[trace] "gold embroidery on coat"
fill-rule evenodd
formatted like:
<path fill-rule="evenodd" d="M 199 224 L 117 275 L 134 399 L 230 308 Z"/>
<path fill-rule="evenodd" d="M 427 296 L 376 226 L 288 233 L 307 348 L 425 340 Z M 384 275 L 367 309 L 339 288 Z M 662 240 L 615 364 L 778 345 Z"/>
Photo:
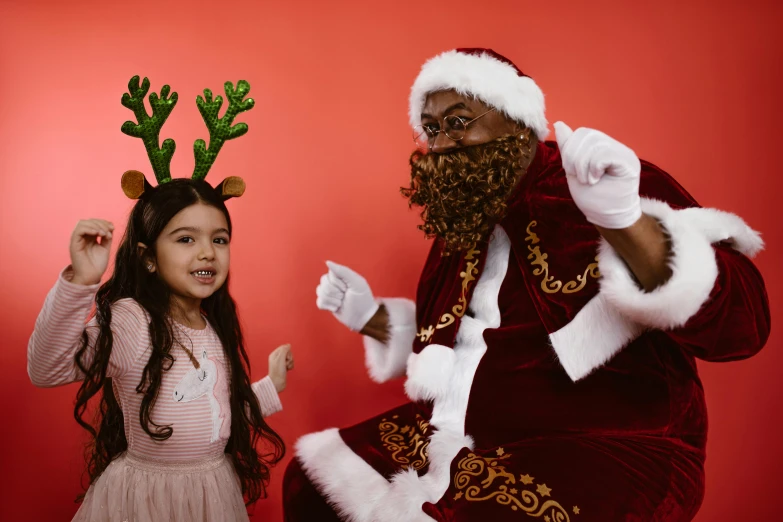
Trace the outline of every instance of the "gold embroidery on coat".
<path fill-rule="evenodd" d="M 542 498 L 551 496 L 552 489 L 543 484 L 536 485 L 535 490 L 529 490 L 524 486 L 532 486 L 535 479 L 528 474 L 519 475 L 508 472 L 501 462 L 512 456 L 501 448 L 496 451 L 498 457 L 486 458 L 470 453 L 458 462 L 458 471 L 454 477 L 454 484 L 458 491 L 453 498 L 457 500 L 463 498 L 467 501 L 476 502 L 492 500 L 502 505 L 507 505 L 514 511 L 521 511 L 531 517 L 543 518 L 545 522 L 570 522 L 569 514 L 556 500 Z M 573 509 L 575 514 L 579 514 L 579 508 L 575 505 Z"/>
<path fill-rule="evenodd" d="M 427 449 L 429 442 L 428 434 L 429 424 L 422 416 L 416 414 L 416 426 L 406 426 L 400 427 L 395 421 L 399 416 L 394 416 L 391 421 L 383 418 L 379 426 L 382 444 L 391 454 L 391 458 L 396 462 L 402 464 L 403 469 L 411 468 L 415 470 L 422 469 L 427 463 Z"/>
<path fill-rule="evenodd" d="M 596 279 L 600 277 L 597 261 L 588 265 L 583 274 L 576 277 L 576 281 L 570 281 L 564 284 L 559 280 L 549 274 L 548 254 L 541 251 L 539 246 L 532 247 L 540 241 L 537 235 L 531 229 L 537 225 L 536 220 L 530 222 L 526 230 L 528 234 L 524 241 L 532 243 L 528 247 L 530 253 L 527 257 L 530 262 L 531 266 L 539 266 L 532 271 L 535 276 L 543 275 L 544 276 L 541 282 L 541 287 L 544 292 L 552 294 L 562 291 L 565 294 L 575 293 L 581 291 L 586 285 L 588 276 Z"/>
<path fill-rule="evenodd" d="M 417 335 L 421 342 L 429 342 L 436 329 L 442 329 L 448 327 L 456 321 L 455 317 L 463 317 L 467 308 L 467 293 L 472 282 L 476 280 L 475 276 L 477 276 L 479 260 L 472 261 L 481 252 L 474 247 L 466 253 L 465 260 L 467 261 L 465 270 L 460 273 L 462 281 L 462 291 L 457 304 L 452 307 L 451 312 L 442 314 L 437 325 L 425 328 L 421 327 Z"/>

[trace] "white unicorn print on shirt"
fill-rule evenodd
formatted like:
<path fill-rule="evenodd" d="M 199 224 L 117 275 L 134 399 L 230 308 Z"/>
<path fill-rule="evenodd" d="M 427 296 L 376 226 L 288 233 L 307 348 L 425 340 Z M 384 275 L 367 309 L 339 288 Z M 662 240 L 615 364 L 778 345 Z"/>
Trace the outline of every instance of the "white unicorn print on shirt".
<path fill-rule="evenodd" d="M 188 402 L 198 399 L 206 394 L 210 405 L 212 424 L 212 434 L 209 442 L 215 442 L 220 438 L 225 416 L 221 414 L 221 406 L 215 394 L 215 389 L 219 379 L 219 373 L 218 366 L 214 360 L 208 358 L 207 352 L 205 349 L 199 362 L 200 367 L 189 370 L 176 387 L 173 394 L 173 399 L 178 402 Z"/>

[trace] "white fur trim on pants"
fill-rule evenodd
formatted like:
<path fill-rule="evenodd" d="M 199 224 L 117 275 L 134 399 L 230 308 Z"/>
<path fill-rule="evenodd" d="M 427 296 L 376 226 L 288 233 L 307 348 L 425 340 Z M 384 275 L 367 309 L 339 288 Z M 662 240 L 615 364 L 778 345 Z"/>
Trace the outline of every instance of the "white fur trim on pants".
<path fill-rule="evenodd" d="M 439 498 L 433 485 L 445 481 L 448 485 L 451 459 L 464 447 L 473 448 L 473 441 L 468 437 L 458 437 L 442 432 L 437 432 L 432 436 L 428 452 L 431 460 L 430 469 L 424 477 L 419 477 L 415 470 L 399 471 L 388 481 L 349 448 L 341 438 L 337 429 L 333 428 L 301 437 L 296 444 L 296 454 L 307 477 L 318 486 L 319 491 L 342 518 L 351 522 L 432 522 L 432 518 L 422 511 L 421 506 L 426 502 L 436 503 Z"/>
<path fill-rule="evenodd" d="M 386 516 L 378 509 L 387 503 L 390 496 L 396 497 L 393 485 L 356 454 L 345 444 L 336 427 L 325 431 L 304 435 L 296 444 L 296 453 L 305 473 L 312 482 L 318 485 L 319 491 L 343 519 L 353 522 L 374 522 L 403 520 L 395 517 L 404 510 L 407 517 L 404 520 L 419 521 L 432 521 L 421 510 L 421 504 L 425 501 L 420 486 L 415 488 L 405 487 L 410 480 L 410 476 L 399 479 L 401 486 L 411 497 L 396 500 L 405 500 L 398 508 L 397 512 L 390 513 Z M 413 505 L 418 504 L 415 509 L 403 509 L 404 504 Z"/>

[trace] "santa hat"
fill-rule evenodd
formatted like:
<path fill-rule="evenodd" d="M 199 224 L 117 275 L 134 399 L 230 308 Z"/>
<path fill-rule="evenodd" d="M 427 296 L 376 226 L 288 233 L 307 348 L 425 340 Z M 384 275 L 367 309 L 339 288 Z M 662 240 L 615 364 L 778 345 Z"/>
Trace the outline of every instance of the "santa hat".
<path fill-rule="evenodd" d="M 533 130 L 542 142 L 548 135 L 548 125 L 545 115 L 544 95 L 533 79 L 526 75 L 509 60 L 489 49 L 473 48 L 462 48 L 445 52 L 427 61 L 423 66 L 412 87 L 409 104 L 410 123 L 413 128 L 421 124 L 420 114 L 428 94 L 436 91 L 452 89 L 461 94 L 475 97 L 489 106 L 498 110 L 510 118 L 524 124 Z"/>

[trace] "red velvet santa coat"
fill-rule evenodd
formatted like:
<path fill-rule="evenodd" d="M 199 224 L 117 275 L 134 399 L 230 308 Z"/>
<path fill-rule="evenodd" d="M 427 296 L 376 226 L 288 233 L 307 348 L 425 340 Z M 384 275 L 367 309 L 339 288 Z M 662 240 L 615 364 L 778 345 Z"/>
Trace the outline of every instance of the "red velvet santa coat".
<path fill-rule="evenodd" d="M 405 299 L 382 299 L 390 313 L 392 337 L 387 346 L 365 337 L 366 361 L 372 378 L 382 381 L 407 374 L 405 389 L 412 402 L 350 428 L 305 435 L 297 444 L 297 458 L 286 478 L 287 520 L 326 519 L 326 500 L 343 519 L 354 521 L 409 521 L 526 520 L 532 517 L 543 521 L 690 520 L 701 503 L 704 487 L 703 465 L 707 426 L 705 401 L 694 358 L 720 362 L 746 358 L 760 350 L 768 336 L 770 319 L 763 279 L 748 258 L 763 247 L 760 237 L 735 215 L 701 207 L 664 171 L 642 161 L 641 192 L 644 212 L 658 219 L 671 239 L 671 280 L 651 293 L 643 292 L 621 259 L 585 219 L 570 197 L 556 144 L 540 144 L 534 162 L 513 195 L 507 216 L 488 240 L 471 252 L 442 257 L 436 241 L 421 275 L 416 304 Z"/>

